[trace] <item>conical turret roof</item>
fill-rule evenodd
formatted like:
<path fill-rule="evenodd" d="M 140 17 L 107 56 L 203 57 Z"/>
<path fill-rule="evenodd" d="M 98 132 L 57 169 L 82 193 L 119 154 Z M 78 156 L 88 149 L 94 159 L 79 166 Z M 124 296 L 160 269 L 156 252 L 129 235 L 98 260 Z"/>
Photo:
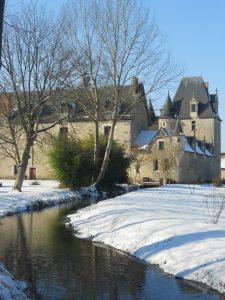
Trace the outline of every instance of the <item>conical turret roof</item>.
<path fill-rule="evenodd" d="M 162 109 L 161 108 L 161 113 L 160 118 L 173 118 L 174 116 L 174 107 L 170 97 L 169 93 L 168 91 L 168 95 Z"/>
<path fill-rule="evenodd" d="M 179 135 L 183 133 L 178 117 L 176 123 L 175 128 L 172 135 L 175 136 L 181 136 Z"/>

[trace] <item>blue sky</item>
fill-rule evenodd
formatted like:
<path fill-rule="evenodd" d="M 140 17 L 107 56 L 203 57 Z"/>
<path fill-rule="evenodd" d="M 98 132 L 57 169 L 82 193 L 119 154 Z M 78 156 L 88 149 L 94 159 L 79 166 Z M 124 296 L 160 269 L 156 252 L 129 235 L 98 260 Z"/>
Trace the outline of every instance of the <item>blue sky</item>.
<path fill-rule="evenodd" d="M 225 0 L 217 0 L 216 1 L 208 0 L 143 0 L 144 4 L 149 7 L 152 12 L 155 13 L 156 21 L 162 33 L 166 36 L 168 47 L 174 57 L 175 61 L 185 65 L 185 71 L 183 76 L 202 76 L 205 81 L 209 82 L 209 89 L 210 93 L 214 93 L 216 88 L 218 89 L 220 107 L 219 108 L 221 120 L 225 120 L 225 87 L 224 83 L 225 75 L 225 19 L 224 15 L 225 9 Z M 67 0 L 37 0 L 41 3 L 56 11 Z M 222 151 L 225 152 L 225 125 L 222 121 Z M 17 4 L 21 2 L 20 0 L 7 0 L 12 9 Z M 167 92 L 164 91 L 160 103 L 164 102 Z M 170 91 L 172 97 L 174 95 L 176 88 Z"/>
<path fill-rule="evenodd" d="M 209 89 L 210 93 L 214 93 L 216 88 L 218 88 L 220 117 L 225 121 L 225 32 L 225 19 L 224 15 L 225 9 L 225 0 L 219 0 L 214 1 L 210 0 L 156 0 L 146 0 L 146 4 L 155 12 L 156 21 L 161 30 L 167 37 L 168 47 L 172 52 L 177 62 L 185 62 L 185 72 L 182 76 L 202 76 L 205 81 L 209 82 Z M 222 151 L 225 152 L 225 125 L 222 121 Z M 171 91 L 171 96 L 173 96 L 175 91 Z"/>

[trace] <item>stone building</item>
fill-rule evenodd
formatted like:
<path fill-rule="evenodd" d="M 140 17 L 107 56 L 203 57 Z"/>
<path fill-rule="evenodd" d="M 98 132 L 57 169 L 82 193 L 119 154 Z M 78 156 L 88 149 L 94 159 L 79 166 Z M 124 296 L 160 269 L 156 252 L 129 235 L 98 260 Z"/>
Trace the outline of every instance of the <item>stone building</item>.
<path fill-rule="evenodd" d="M 39 136 L 38 141 L 33 145 L 26 175 L 28 179 L 53 179 L 54 173 L 49 164 L 48 159 L 48 154 L 49 148 L 48 139 L 49 135 L 59 135 L 63 136 L 73 134 L 81 139 L 90 134 L 94 134 L 95 128 L 94 123 L 90 116 L 82 108 L 79 104 L 81 97 L 83 101 L 88 101 L 88 98 L 91 94 L 91 87 L 89 92 L 89 87 L 81 85 L 76 91 L 64 91 L 57 99 L 55 98 L 53 103 L 46 104 L 42 112 L 42 127 L 53 123 L 61 117 L 68 115 L 69 117 L 55 126 L 46 134 Z M 119 113 L 120 118 L 116 125 L 114 138 L 123 145 L 127 153 L 130 153 L 138 133 L 142 130 L 147 130 L 151 123 L 145 94 L 144 85 L 137 80 L 134 76 L 130 85 L 122 86 L 119 90 L 120 112 Z M 99 89 L 99 95 L 101 95 L 101 106 L 99 114 L 99 133 L 105 135 L 109 134 L 111 126 L 111 106 L 113 87 L 107 86 Z M 17 172 L 17 168 L 13 160 L 9 158 L 0 158 L 0 178 L 15 178 Z M 1 126 L 0 130 L 4 130 Z M 88 84 L 85 79 L 85 84 Z M 21 137 L 21 144 L 23 143 Z"/>
<path fill-rule="evenodd" d="M 173 99 L 168 95 L 162 108 L 160 116 L 156 116 L 151 102 L 147 102 L 145 94 L 144 85 L 134 77 L 131 85 L 124 86 L 119 90 L 120 96 L 120 118 L 115 129 L 115 139 L 124 145 L 127 153 L 132 155 L 136 158 L 129 171 L 130 180 L 134 182 L 165 180 L 180 183 L 200 182 L 209 181 L 220 175 L 220 119 L 218 113 L 218 94 L 209 94 L 208 86 L 201 77 L 189 77 L 183 78 Z M 81 139 L 89 134 L 94 132 L 95 128 L 92 120 L 77 104 L 77 98 L 66 92 L 51 105 L 45 107 L 42 118 L 43 125 L 53 123 L 60 114 L 67 114 L 73 110 L 68 119 L 51 129 L 50 134 L 57 135 L 67 135 L 72 133 Z M 47 137 L 43 136 L 40 142 L 35 143 L 32 149 L 27 174 L 27 178 L 49 179 L 54 177 L 48 162 L 48 153 L 49 147 L 46 141 Z M 108 86 L 101 92 L 103 100 L 101 110 L 99 128 L 101 134 L 108 135 L 111 127 L 110 103 L 112 91 L 112 87 Z M 16 167 L 13 161 L 8 158 L 0 160 L 0 178 L 14 178 L 16 174 Z"/>
<path fill-rule="evenodd" d="M 201 77 L 185 77 L 181 81 L 173 100 L 173 102 L 168 94 L 157 123 L 158 128 L 151 128 L 147 131 L 141 131 L 137 137 L 136 142 L 136 153 L 137 159 L 136 163 L 131 170 L 131 177 L 138 181 L 157 181 L 161 179 L 168 181 L 183 183 L 198 182 L 205 182 L 210 181 L 214 178 L 220 176 L 220 151 L 221 147 L 220 126 L 221 121 L 218 114 L 218 98 L 217 94 L 209 94 L 208 85 Z"/>

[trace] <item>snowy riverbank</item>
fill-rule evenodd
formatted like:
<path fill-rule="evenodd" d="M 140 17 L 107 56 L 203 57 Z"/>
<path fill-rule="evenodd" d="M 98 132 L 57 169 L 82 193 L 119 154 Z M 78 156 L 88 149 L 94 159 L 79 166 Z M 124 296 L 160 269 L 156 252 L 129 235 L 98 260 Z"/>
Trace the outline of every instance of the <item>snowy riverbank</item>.
<path fill-rule="evenodd" d="M 7 271 L 1 263 L 0 264 L 0 299 L 5 300 L 12 300 L 10 299 L 19 300 L 24 300 L 28 299 L 26 295 L 25 296 L 24 291 L 26 288 L 27 287 L 25 282 L 14 280 L 12 275 Z"/>
<path fill-rule="evenodd" d="M 14 214 L 19 212 L 28 211 L 36 208 L 52 206 L 60 203 L 64 203 L 81 198 L 78 192 L 73 192 L 67 189 L 58 189 L 59 182 L 55 181 L 44 180 L 38 181 L 39 185 L 32 185 L 33 181 L 27 180 L 23 183 L 22 192 L 11 192 L 12 187 L 14 182 L 13 180 L 1 180 L 2 186 L 0 189 L 0 218 L 9 215 Z"/>
<path fill-rule="evenodd" d="M 73 192 L 67 189 L 58 189 L 58 182 L 54 181 L 38 181 L 39 185 L 32 185 L 33 181 L 26 180 L 23 185 L 22 192 L 20 193 L 11 192 L 12 187 L 14 182 L 13 180 L 1 180 L 2 186 L 0 189 L 0 218 L 13 214 L 25 211 L 29 211 L 37 208 L 44 207 L 52 206 L 60 203 L 64 203 L 80 199 L 80 194 L 77 192 Z M 16 299 L 20 300 L 27 299 L 23 291 L 26 287 L 26 283 L 14 280 L 12 275 L 6 270 L 0 262 L 0 299 L 7 300 Z"/>
<path fill-rule="evenodd" d="M 209 215 L 215 214 L 215 203 L 221 199 L 220 195 L 224 195 L 225 189 L 221 188 L 214 189 L 209 186 L 197 186 L 192 195 L 190 187 L 183 185 L 172 185 L 170 186 L 152 189 L 140 190 L 98 203 L 80 210 L 76 213 L 69 216 L 70 221 L 67 225 L 72 225 L 74 229 L 78 232 L 78 236 L 82 238 L 90 238 L 96 242 L 102 242 L 129 253 L 150 263 L 159 265 L 163 270 L 178 277 L 201 282 L 217 290 L 225 295 L 225 211 L 223 211 L 218 223 L 213 224 Z M 206 201 L 208 201 L 209 210 L 207 207 Z"/>

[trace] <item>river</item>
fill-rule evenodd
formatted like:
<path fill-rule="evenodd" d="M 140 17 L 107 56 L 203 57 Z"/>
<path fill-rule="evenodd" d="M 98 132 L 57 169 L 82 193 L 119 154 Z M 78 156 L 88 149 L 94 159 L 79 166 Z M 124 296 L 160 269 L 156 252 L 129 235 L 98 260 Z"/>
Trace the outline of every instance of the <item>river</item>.
<path fill-rule="evenodd" d="M 0 260 L 5 264 L 6 268 L 18 278 L 29 282 L 30 286 L 28 293 L 31 299 L 69 300 L 74 299 L 119 299 L 123 300 L 130 299 L 170 300 L 179 299 L 185 300 L 204 299 L 224 299 L 219 295 L 208 291 L 204 288 L 199 289 L 183 280 L 178 280 L 164 273 L 158 268 L 132 258 L 111 248 L 95 244 L 90 241 L 78 239 L 63 223 L 63 218 L 77 209 L 73 204 L 66 204 L 38 211 L 11 216 L 0 220 Z"/>

